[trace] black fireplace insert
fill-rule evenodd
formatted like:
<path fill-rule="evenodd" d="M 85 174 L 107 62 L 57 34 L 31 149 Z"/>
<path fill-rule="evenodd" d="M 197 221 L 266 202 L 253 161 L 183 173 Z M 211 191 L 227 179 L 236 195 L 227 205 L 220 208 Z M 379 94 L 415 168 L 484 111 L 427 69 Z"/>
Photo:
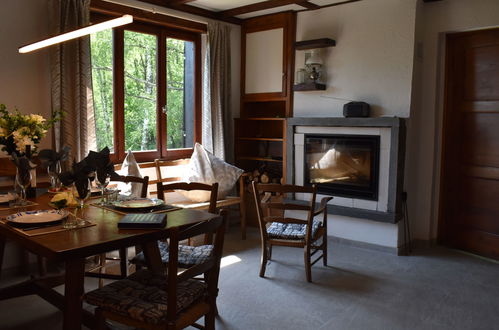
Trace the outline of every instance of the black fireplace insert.
<path fill-rule="evenodd" d="M 319 193 L 337 196 L 370 200 L 378 200 L 380 136 L 372 135 L 340 135 L 306 134 L 305 139 L 304 176 L 306 185 L 317 184 Z"/>

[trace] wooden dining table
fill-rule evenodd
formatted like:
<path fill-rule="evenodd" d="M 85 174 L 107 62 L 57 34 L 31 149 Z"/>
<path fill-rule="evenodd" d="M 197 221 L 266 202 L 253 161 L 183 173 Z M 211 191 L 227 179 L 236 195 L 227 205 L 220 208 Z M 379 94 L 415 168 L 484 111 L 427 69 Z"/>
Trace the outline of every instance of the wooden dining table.
<path fill-rule="evenodd" d="M 180 230 L 196 223 L 212 219 L 218 216 L 205 211 L 188 209 L 180 209 L 167 212 L 167 223 L 164 228 L 156 229 L 119 229 L 117 223 L 124 215 L 113 211 L 88 204 L 83 210 L 83 218 L 96 225 L 81 228 L 71 229 L 34 236 L 29 236 L 25 234 L 8 224 L 0 222 L 0 270 L 2 262 L 6 238 L 12 240 L 37 256 L 64 263 L 65 273 L 60 275 L 44 276 L 38 276 L 24 282 L 0 289 L 0 300 L 8 299 L 29 294 L 36 294 L 58 308 L 63 312 L 63 329 L 68 330 L 81 329 L 82 323 L 90 328 L 94 328 L 94 319 L 93 314 L 83 309 L 82 300 L 84 289 L 85 261 L 86 257 L 97 255 L 124 247 L 141 246 L 150 269 L 159 272 L 164 271 L 164 267 L 156 241 L 167 237 L 173 228 Z M 39 204 L 26 208 L 30 210 L 50 209 L 48 203 L 52 196 L 48 193 L 31 200 Z M 18 211 L 14 209 L 0 210 L 0 218 Z M 53 288 L 64 283 L 64 294 L 57 293 Z"/>

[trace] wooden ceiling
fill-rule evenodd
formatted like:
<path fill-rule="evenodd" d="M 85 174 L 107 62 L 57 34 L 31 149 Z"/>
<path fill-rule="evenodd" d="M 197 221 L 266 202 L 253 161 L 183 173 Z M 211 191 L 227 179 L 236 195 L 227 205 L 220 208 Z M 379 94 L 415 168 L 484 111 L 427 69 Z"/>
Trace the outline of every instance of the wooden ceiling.
<path fill-rule="evenodd" d="M 314 10 L 326 7 L 335 6 L 353 2 L 361 1 L 363 0 L 259 0 L 255 1 L 247 0 L 140 0 L 144 2 L 201 16 L 237 24 L 241 24 L 244 19 L 278 12 L 289 11 L 295 11 Z"/>

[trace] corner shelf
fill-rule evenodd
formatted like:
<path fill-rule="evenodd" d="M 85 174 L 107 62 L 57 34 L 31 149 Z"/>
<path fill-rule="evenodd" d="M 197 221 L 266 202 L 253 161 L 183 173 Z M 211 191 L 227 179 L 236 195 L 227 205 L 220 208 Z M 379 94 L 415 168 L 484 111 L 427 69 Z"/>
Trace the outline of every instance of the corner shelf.
<path fill-rule="evenodd" d="M 324 84 L 316 83 L 312 82 L 308 82 L 308 83 L 295 84 L 293 87 L 293 91 L 311 91 L 322 90 L 326 90 L 326 85 Z"/>
<path fill-rule="evenodd" d="M 322 39 L 307 40 L 303 41 L 295 42 L 295 50 L 304 50 L 322 48 L 328 47 L 332 47 L 336 45 L 336 41 L 334 39 L 326 38 L 320 38 Z"/>

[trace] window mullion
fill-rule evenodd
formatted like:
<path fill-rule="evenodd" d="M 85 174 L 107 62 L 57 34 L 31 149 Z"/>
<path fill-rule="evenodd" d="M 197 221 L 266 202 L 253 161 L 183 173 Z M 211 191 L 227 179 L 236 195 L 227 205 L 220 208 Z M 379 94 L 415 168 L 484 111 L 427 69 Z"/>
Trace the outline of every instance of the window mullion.
<path fill-rule="evenodd" d="M 166 45 L 166 34 L 164 30 L 162 30 L 159 37 L 158 58 L 158 104 L 158 147 L 160 154 L 160 158 L 165 158 L 167 154 L 167 134 L 166 115 L 163 111 L 163 107 L 167 108 L 166 107 L 167 101 L 167 96 L 166 89 L 167 83 L 166 76 L 167 78 L 166 69 L 167 56 Z"/>
<path fill-rule="evenodd" d="M 114 71 L 113 70 L 114 78 L 114 126 L 115 124 L 114 131 L 115 132 L 114 141 L 115 151 L 118 161 L 123 161 L 125 156 L 124 143 L 125 138 L 124 133 L 125 128 L 124 121 L 124 29 L 114 29 L 114 41 L 113 43 L 114 47 L 113 51 Z"/>

